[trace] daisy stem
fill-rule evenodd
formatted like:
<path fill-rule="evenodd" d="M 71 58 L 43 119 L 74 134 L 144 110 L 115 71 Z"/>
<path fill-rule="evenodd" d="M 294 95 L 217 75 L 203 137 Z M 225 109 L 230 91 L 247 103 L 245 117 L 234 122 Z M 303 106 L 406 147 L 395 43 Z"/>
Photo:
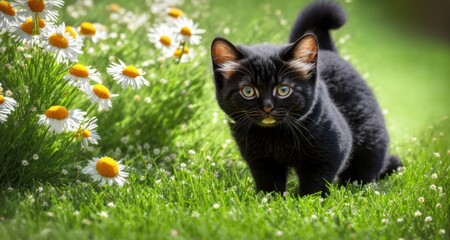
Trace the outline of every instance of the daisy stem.
<path fill-rule="evenodd" d="M 40 34 L 39 19 L 39 13 L 36 12 L 33 17 L 34 18 L 33 21 L 33 35 L 38 35 Z"/>
<path fill-rule="evenodd" d="M 181 59 L 184 53 L 185 45 L 186 45 L 184 40 L 183 39 L 180 43 L 179 49 L 180 48 L 181 48 L 181 52 L 179 58 L 178 58 L 176 63 L 179 64 L 181 61 Z"/>

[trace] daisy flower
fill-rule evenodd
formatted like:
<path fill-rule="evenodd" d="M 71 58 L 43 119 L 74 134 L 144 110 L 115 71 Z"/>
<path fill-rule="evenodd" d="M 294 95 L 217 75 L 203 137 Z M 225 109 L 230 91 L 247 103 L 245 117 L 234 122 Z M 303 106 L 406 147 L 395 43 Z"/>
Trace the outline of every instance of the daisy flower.
<path fill-rule="evenodd" d="M 76 63 L 69 69 L 69 73 L 62 78 L 67 81 L 68 81 L 70 85 L 76 87 L 80 87 L 81 89 L 85 89 L 90 87 L 89 79 L 90 80 L 92 80 L 98 83 L 102 83 L 102 82 L 100 78 L 100 72 L 98 72 L 95 68 L 91 68 L 91 66 L 86 66 L 82 64 L 78 63 Z"/>
<path fill-rule="evenodd" d="M 168 8 L 171 6 L 175 6 L 180 5 L 184 2 L 181 0 L 147 0 L 147 4 L 150 8 L 151 12 L 154 14 L 158 14 L 164 12 L 165 9 L 166 11 L 165 13 L 167 13 L 167 7 Z"/>
<path fill-rule="evenodd" d="M 201 39 L 201 34 L 205 33 L 205 30 L 203 29 L 198 28 L 198 25 L 194 23 L 191 19 L 183 18 L 180 18 L 176 19 L 174 24 L 175 24 L 178 37 L 188 43 L 195 45 L 199 44 Z"/>
<path fill-rule="evenodd" d="M 7 1 L 0 0 L 0 29 L 7 29 L 11 26 L 19 24 L 19 20 L 16 14 L 17 12 L 15 8 L 16 7 L 14 3 L 10 3 Z"/>
<path fill-rule="evenodd" d="M 91 39 L 93 43 L 97 43 L 100 40 L 105 40 L 107 37 L 107 31 L 105 26 L 101 24 L 97 23 L 87 22 L 82 22 L 79 27 L 78 30 L 80 36 L 84 38 L 89 38 Z"/>
<path fill-rule="evenodd" d="M 51 130 L 55 131 L 56 133 L 60 133 L 64 131 L 74 131 L 78 129 L 80 125 L 83 121 L 86 114 L 87 113 L 78 109 L 73 110 L 69 110 L 65 107 L 56 105 L 49 108 L 45 111 L 45 114 L 39 116 L 38 125 L 45 125 L 49 126 Z"/>
<path fill-rule="evenodd" d="M 96 130 L 97 126 L 97 119 L 95 116 L 86 122 L 82 123 L 79 130 L 78 130 L 76 135 L 77 139 L 81 139 L 81 143 L 83 148 L 87 148 L 89 144 L 93 144 L 97 145 L 98 144 L 98 140 L 100 140 L 100 137 Z"/>
<path fill-rule="evenodd" d="M 10 111 L 14 111 L 16 106 L 17 106 L 17 102 L 12 98 L 7 96 L 3 96 L 0 92 L 0 109 L 5 109 Z"/>
<path fill-rule="evenodd" d="M 127 65 L 119 59 L 119 64 L 115 63 L 111 63 L 109 67 L 107 69 L 107 73 L 108 73 L 113 76 L 113 79 L 118 82 L 117 83 L 121 85 L 122 88 L 125 88 L 131 85 L 133 89 L 138 89 L 143 85 L 149 86 L 149 82 L 143 77 L 143 73 L 142 69 L 137 69 L 135 66 L 131 65 Z"/>
<path fill-rule="evenodd" d="M 94 103 L 98 103 L 100 111 L 104 110 L 108 111 L 112 106 L 112 102 L 111 102 L 110 98 L 118 96 L 118 94 L 111 94 L 107 87 L 101 84 L 96 84 L 92 86 L 91 86 L 87 89 L 84 91 L 88 94 L 88 98 Z"/>
<path fill-rule="evenodd" d="M 39 41 L 39 39 L 40 35 L 34 31 L 34 22 L 32 18 L 28 18 L 20 24 L 11 26 L 10 31 L 11 29 L 11 33 L 15 36 L 17 41 L 19 42 L 30 43 L 34 43 Z M 41 31 L 45 29 L 47 24 L 46 23 L 41 17 L 38 21 L 38 25 Z"/>
<path fill-rule="evenodd" d="M 181 9 L 177 8 L 167 8 L 166 11 L 167 15 L 173 18 L 179 18 L 183 17 L 184 13 Z"/>
<path fill-rule="evenodd" d="M 90 175 L 93 180 L 100 182 L 100 186 L 101 185 L 109 184 L 111 186 L 116 182 L 120 187 L 125 183 L 125 179 L 129 174 L 123 171 L 126 167 L 120 163 L 119 163 L 112 158 L 107 156 L 100 158 L 94 158 L 88 162 L 88 164 L 82 171 L 82 173 Z"/>
<path fill-rule="evenodd" d="M 150 29 L 148 33 L 148 37 L 150 42 L 154 44 L 156 48 L 161 49 L 164 57 L 170 57 L 174 54 L 173 53 L 178 46 L 179 45 L 175 43 L 175 38 L 174 29 L 164 24 L 162 24 L 157 26 Z"/>
<path fill-rule="evenodd" d="M 58 12 L 53 8 L 57 7 L 59 8 L 63 6 L 64 2 L 61 0 L 16 0 L 17 3 L 21 5 L 24 11 L 24 13 L 28 16 L 34 16 L 38 15 L 41 18 L 48 19 L 49 21 L 56 22 L 58 18 Z"/>
<path fill-rule="evenodd" d="M 65 24 L 57 26 L 50 26 L 42 32 L 43 40 L 41 43 L 41 45 L 44 51 L 55 53 L 56 61 L 60 63 L 63 62 L 69 62 L 69 61 L 73 62 L 77 61 L 78 54 L 81 54 L 82 52 L 81 48 L 83 44 L 81 42 L 77 41 L 72 37 L 70 33 L 65 31 Z"/>

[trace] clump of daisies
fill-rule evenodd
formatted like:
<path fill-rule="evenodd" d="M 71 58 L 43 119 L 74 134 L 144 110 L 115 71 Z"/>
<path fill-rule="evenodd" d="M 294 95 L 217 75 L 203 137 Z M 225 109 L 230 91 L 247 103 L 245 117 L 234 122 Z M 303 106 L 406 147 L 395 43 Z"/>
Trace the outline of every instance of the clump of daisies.
<path fill-rule="evenodd" d="M 156 48 L 160 50 L 163 59 L 173 58 L 180 62 L 184 59 L 183 56 L 192 56 L 191 46 L 200 44 L 201 40 L 201 35 L 206 31 L 200 28 L 192 19 L 187 18 L 185 14 L 181 9 L 166 7 L 164 12 L 167 14 L 166 21 L 162 23 L 154 25 L 149 29 L 148 34 L 149 41 L 154 44 Z M 162 11 L 164 6 L 160 6 Z M 155 9 L 156 5 L 151 8 Z"/>

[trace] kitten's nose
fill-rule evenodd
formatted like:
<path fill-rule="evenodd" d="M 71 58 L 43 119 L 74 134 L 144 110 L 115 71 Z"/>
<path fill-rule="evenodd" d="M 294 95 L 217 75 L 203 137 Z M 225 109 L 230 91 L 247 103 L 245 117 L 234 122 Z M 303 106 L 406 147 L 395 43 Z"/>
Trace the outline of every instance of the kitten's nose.
<path fill-rule="evenodd" d="M 269 106 L 264 106 L 263 109 L 266 113 L 270 113 L 272 111 L 273 107 Z"/>
<path fill-rule="evenodd" d="M 267 113 L 273 112 L 272 111 L 274 107 L 272 101 L 270 99 L 266 99 L 263 104 L 263 110 Z"/>

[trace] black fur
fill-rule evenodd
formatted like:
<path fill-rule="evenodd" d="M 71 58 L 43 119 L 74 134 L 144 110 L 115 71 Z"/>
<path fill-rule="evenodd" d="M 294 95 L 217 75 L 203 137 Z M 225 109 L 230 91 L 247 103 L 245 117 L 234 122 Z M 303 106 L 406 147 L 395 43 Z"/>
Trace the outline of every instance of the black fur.
<path fill-rule="evenodd" d="M 294 168 L 300 181 L 299 188 L 300 196 L 317 192 L 327 193 L 326 184 L 336 180 L 342 184 L 352 181 L 371 182 L 390 173 L 401 165 L 399 159 L 388 154 L 389 140 L 382 113 L 372 91 L 352 66 L 337 55 L 328 32 L 330 28 L 339 28 L 345 21 L 345 14 L 337 4 L 328 2 L 316 2 L 306 7 L 297 19 L 290 35 L 291 44 L 282 46 L 267 45 L 245 46 L 235 46 L 226 40 L 219 38 L 215 39 L 212 45 L 212 56 L 217 99 L 221 108 L 232 120 L 230 127 L 242 155 L 249 167 L 255 182 L 257 190 L 284 192 L 289 168 Z M 278 93 L 279 86 L 289 86 L 291 93 L 285 97 Z M 244 95 L 244 88 L 250 93 L 249 85 L 256 92 L 250 100 Z M 316 38 L 309 34 L 299 38 L 307 32 L 314 32 L 318 37 L 318 52 Z M 302 65 L 288 65 L 293 60 L 301 61 Z M 310 64 L 308 69 L 305 64 Z"/>
<path fill-rule="evenodd" d="M 345 24 L 347 18 L 344 11 L 337 3 L 326 1 L 318 1 L 305 7 L 303 11 L 299 15 L 293 25 L 289 38 L 289 42 L 292 43 L 299 39 L 304 34 L 308 31 L 313 31 L 317 38 L 318 36 L 320 49 L 325 50 L 337 51 L 336 50 L 335 46 L 330 36 L 329 31 L 331 29 L 337 29 Z"/>

